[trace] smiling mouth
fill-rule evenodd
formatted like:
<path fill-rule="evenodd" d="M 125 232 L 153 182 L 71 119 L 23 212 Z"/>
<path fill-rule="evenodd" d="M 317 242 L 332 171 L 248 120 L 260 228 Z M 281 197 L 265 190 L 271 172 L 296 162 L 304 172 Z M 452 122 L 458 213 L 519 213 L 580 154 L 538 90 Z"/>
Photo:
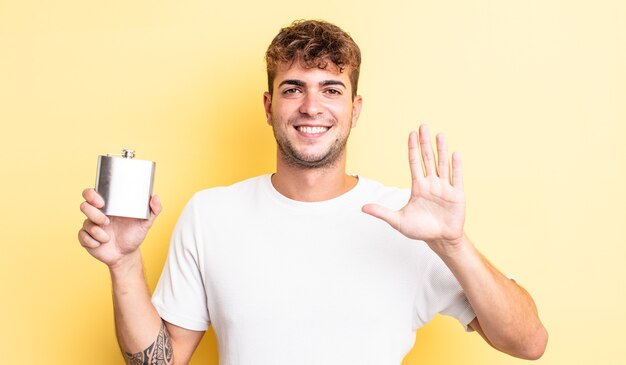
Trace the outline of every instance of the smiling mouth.
<path fill-rule="evenodd" d="M 320 126 L 296 126 L 298 127 L 294 127 L 301 133 L 313 135 L 320 134 L 324 133 L 330 129 L 330 127 Z"/>

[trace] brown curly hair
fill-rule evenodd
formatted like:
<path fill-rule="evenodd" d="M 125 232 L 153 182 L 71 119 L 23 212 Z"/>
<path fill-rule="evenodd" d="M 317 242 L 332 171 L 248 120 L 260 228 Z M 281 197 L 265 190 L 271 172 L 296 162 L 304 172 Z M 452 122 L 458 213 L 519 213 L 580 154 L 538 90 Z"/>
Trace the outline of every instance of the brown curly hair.
<path fill-rule="evenodd" d="M 273 91 L 273 83 L 278 66 L 285 63 L 290 64 L 297 60 L 304 68 L 315 68 L 326 69 L 330 64 L 336 66 L 341 73 L 347 68 L 351 71 L 349 76 L 352 88 L 352 98 L 356 95 L 361 59 L 360 49 L 351 37 L 339 27 L 330 23 L 319 20 L 297 20 L 287 27 L 281 29 L 268 47 L 265 57 L 267 65 L 268 85 L 270 96 Z"/>

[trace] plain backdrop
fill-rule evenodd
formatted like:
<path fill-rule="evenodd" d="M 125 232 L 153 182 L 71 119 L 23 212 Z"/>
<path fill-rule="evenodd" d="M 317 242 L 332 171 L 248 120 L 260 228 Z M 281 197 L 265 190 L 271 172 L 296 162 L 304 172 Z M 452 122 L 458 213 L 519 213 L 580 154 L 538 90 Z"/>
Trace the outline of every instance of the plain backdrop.
<path fill-rule="evenodd" d="M 626 358 L 626 264 L 626 145 L 626 2 L 615 1 L 421 1 L 228 1 L 16 1 L 0 0 L 0 264 L 1 362 L 8 364 L 122 364 L 114 335 L 109 272 L 79 246 L 76 236 L 84 218 L 79 210 L 82 189 L 94 186 L 97 156 L 133 147 L 139 158 L 157 161 L 155 189 L 165 208 L 142 247 L 147 280 L 152 290 L 158 280 L 166 255 L 170 233 L 183 206 L 195 191 L 274 171 L 275 143 L 263 113 L 262 94 L 267 88 L 263 55 L 277 30 L 296 19 L 317 18 L 335 22 L 351 34 L 364 53 L 359 92 L 364 98 L 363 112 L 349 143 L 348 171 L 396 186 L 408 187 L 407 135 L 421 123 L 429 124 L 432 132 L 445 131 L 451 148 L 463 154 L 467 203 L 467 234 L 495 265 L 532 292 L 551 338 L 541 364 L 619 364 Z M 524 364 L 492 349 L 475 334 L 467 334 L 455 320 L 439 317 L 417 333 L 416 345 L 402 364 Z M 209 330 L 191 364 L 217 364 L 216 339 Z"/>

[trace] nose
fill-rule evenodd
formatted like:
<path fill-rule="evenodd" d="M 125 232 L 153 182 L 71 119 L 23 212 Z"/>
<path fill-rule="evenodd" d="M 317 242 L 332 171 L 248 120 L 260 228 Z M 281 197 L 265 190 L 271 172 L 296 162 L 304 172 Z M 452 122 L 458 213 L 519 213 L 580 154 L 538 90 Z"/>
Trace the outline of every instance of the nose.
<path fill-rule="evenodd" d="M 299 109 L 300 113 L 305 114 L 311 116 L 316 116 L 322 114 L 323 108 L 321 104 L 318 96 L 314 93 L 306 93 L 302 99 L 302 103 Z"/>

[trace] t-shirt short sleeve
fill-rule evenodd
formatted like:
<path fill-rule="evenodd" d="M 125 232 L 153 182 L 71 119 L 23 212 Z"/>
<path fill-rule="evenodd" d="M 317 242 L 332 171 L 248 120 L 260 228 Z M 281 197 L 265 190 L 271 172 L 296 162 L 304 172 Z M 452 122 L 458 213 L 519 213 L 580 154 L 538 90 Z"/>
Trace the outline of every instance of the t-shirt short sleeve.
<path fill-rule="evenodd" d="M 418 294 L 416 300 L 416 320 L 415 327 L 418 328 L 431 321 L 436 314 L 441 314 L 454 317 L 465 327 L 466 331 L 471 331 L 468 325 L 476 316 L 467 299 L 458 281 L 439 257 L 432 253 L 432 256 L 424 274 L 428 279 L 424 281 L 425 284 Z"/>
<path fill-rule="evenodd" d="M 198 241 L 200 237 L 194 205 L 194 198 L 185 207 L 177 223 L 172 236 L 167 260 L 152 298 L 152 302 L 161 317 L 166 321 L 189 330 L 203 331 L 208 329 L 210 321 L 207 305 L 206 292 L 203 281 L 198 258 Z"/>

